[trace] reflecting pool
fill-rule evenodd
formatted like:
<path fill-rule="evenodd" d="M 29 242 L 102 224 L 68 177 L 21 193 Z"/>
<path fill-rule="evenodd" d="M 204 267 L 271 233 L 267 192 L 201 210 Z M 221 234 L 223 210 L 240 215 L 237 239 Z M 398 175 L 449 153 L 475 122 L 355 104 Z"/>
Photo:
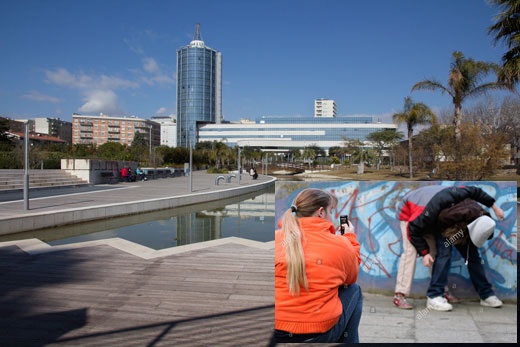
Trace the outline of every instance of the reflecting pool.
<path fill-rule="evenodd" d="M 194 205 L 178 208 L 85 223 L 12 235 L 10 239 L 18 239 L 37 238 L 51 245 L 58 245 L 119 237 L 157 250 L 177 246 L 234 236 L 264 242 L 274 240 L 275 217 L 274 208 L 275 203 L 274 184 L 264 190 L 231 198 L 208 203 Z M 2 238 L 0 241 L 8 241 Z"/>

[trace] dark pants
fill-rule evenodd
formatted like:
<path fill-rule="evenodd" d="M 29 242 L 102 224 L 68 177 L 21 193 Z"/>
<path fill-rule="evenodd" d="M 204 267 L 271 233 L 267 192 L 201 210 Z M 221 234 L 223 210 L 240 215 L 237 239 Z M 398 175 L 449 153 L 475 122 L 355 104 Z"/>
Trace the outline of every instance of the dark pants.
<path fill-rule="evenodd" d="M 447 284 L 449 271 L 451 263 L 452 246 L 450 242 L 439 233 L 435 233 L 435 237 L 437 254 L 433 265 L 431 279 L 427 294 L 428 297 L 432 298 L 440 296 L 444 296 L 444 289 Z M 464 244 L 455 246 L 464 259 L 468 261 L 468 269 L 472 283 L 480 298 L 485 299 L 494 294 L 491 285 L 486 277 L 484 268 L 477 247 L 469 240 Z"/>
<path fill-rule="evenodd" d="M 361 289 L 359 285 L 356 283 L 349 286 L 343 286 L 339 287 L 338 294 L 342 304 L 343 309 L 338 322 L 328 331 L 321 334 L 291 334 L 293 333 L 277 330 L 275 332 L 275 339 L 277 343 L 306 342 L 311 343 L 318 342 L 331 342 L 354 343 L 359 343 L 358 329 L 362 312 L 362 306 L 363 302 Z"/>
<path fill-rule="evenodd" d="M 459 252 L 462 256 L 467 262 L 468 269 L 472 283 L 480 298 L 484 300 L 493 295 L 494 295 L 491 284 L 487 279 L 484 268 L 483 263 L 481 258 L 477 247 L 469 240 L 468 243 L 461 245 L 457 245 L 456 247 Z M 469 246 L 469 252 L 467 251 Z"/>

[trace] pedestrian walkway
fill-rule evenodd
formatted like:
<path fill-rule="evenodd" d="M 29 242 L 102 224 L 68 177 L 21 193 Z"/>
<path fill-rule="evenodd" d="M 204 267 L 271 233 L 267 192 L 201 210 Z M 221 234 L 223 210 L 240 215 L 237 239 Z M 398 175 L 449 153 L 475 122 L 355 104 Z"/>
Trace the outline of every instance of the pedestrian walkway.
<path fill-rule="evenodd" d="M 396 343 L 517 343 L 517 304 L 505 304 L 500 308 L 482 307 L 478 301 L 466 302 L 455 304 L 453 310 L 448 312 L 435 311 L 426 307 L 426 298 L 420 299 L 408 299 L 415 307 L 411 310 L 402 310 L 395 307 L 392 302 L 392 297 L 375 294 L 365 294 L 363 313 L 360 329 L 362 342 L 373 343 L 389 342 Z"/>

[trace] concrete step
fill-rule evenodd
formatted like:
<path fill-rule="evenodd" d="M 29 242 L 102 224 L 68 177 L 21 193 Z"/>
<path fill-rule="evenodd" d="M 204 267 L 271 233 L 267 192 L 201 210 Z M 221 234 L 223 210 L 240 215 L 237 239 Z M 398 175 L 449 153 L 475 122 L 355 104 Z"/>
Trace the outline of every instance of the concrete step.
<path fill-rule="evenodd" d="M 30 187 L 41 186 L 57 186 L 70 185 L 87 184 L 87 183 L 81 180 L 68 180 L 54 181 L 50 180 L 52 181 L 45 181 L 35 182 L 29 181 L 29 185 Z M 15 182 L 0 182 L 0 189 L 4 189 L 12 187 L 23 187 L 25 182 L 21 181 L 17 181 Z"/>
<path fill-rule="evenodd" d="M 59 170 L 29 170 L 28 174 L 29 178 L 29 188 L 53 187 L 64 186 L 75 186 L 88 185 L 88 182 L 69 173 Z M 0 191 L 19 190 L 24 188 L 25 170 L 0 170 Z"/>
<path fill-rule="evenodd" d="M 79 182 L 83 182 L 83 180 L 75 177 L 69 177 L 71 178 L 65 177 L 66 178 L 60 177 L 53 177 L 43 178 L 35 177 L 37 178 L 29 177 L 29 182 L 33 184 L 37 184 L 58 183 Z M 0 186 L 3 184 L 7 184 L 11 183 L 18 184 L 23 184 L 25 179 L 21 178 L 23 179 L 15 178 L 17 179 L 1 180 L 0 178 Z"/>

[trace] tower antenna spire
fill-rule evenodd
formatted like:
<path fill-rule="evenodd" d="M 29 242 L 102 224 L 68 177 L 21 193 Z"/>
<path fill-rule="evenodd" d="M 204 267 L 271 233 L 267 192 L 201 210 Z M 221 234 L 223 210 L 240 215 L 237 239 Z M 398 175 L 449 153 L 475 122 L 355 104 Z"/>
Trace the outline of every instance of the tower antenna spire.
<path fill-rule="evenodd" d="M 202 41 L 200 33 L 200 23 L 196 23 L 195 32 L 193 40 Z"/>
<path fill-rule="evenodd" d="M 190 47 L 194 47 L 203 48 L 205 47 L 204 43 L 202 40 L 200 32 L 200 23 L 196 23 L 195 33 L 193 39 L 190 43 Z"/>

